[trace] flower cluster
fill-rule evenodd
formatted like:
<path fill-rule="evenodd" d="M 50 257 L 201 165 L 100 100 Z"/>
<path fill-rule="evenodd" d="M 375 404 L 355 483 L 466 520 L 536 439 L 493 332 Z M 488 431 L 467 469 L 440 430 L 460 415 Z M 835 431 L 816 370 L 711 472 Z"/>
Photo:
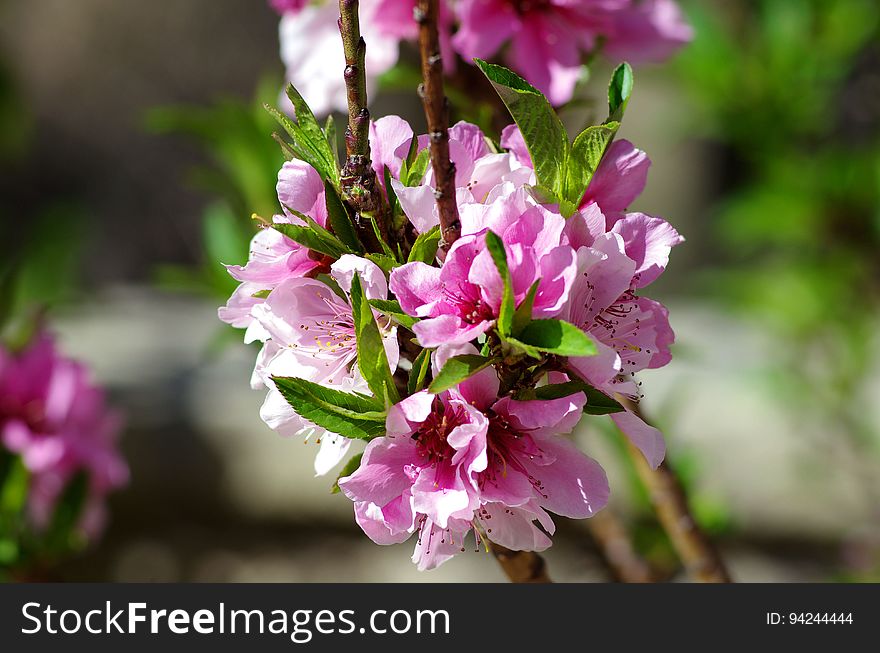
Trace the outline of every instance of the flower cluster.
<path fill-rule="evenodd" d="M 570 101 L 582 69 L 582 63 L 600 49 L 611 59 L 640 63 L 663 61 L 692 38 L 692 31 L 674 0 L 447 0 L 441 3 L 440 29 L 446 69 L 454 65 L 453 52 L 469 63 L 476 57 L 487 59 L 500 55 L 515 70 L 557 105 Z M 337 25 L 338 3 L 334 0 L 307 3 L 303 0 L 271 0 L 271 4 L 281 15 L 280 29 L 281 57 L 287 67 L 288 77 L 319 115 L 346 109 L 345 88 L 341 75 L 325 75 L 325 70 L 342 70 L 345 66 Z M 360 0 L 361 29 L 368 44 L 366 59 L 369 86 L 398 62 L 400 42 L 415 40 L 417 26 L 413 19 L 414 0 Z"/>
<path fill-rule="evenodd" d="M 371 160 L 392 216 L 412 237 L 383 253 L 356 252 L 342 245 L 344 234 L 332 228 L 332 188 L 311 164 L 297 159 L 285 163 L 277 180 L 281 210 L 254 239 L 248 264 L 227 268 L 241 284 L 219 316 L 246 331 L 246 340 L 262 342 L 252 382 L 269 390 L 260 415 L 281 434 L 315 434 L 321 445 L 315 472 L 326 473 L 344 458 L 353 438 L 369 441 L 361 458 L 354 457 L 338 480 L 339 489 L 353 501 L 357 523 L 377 544 L 399 543 L 417 534 L 414 560 L 422 570 L 434 567 L 463 550 L 467 534 L 516 550 L 544 550 L 555 528 L 550 513 L 575 518 L 590 517 L 604 506 L 610 493 L 603 469 L 565 438 L 585 414 L 609 415 L 655 467 L 665 456 L 663 437 L 624 405 L 640 398 L 635 373 L 668 364 L 673 336 L 665 307 L 641 294 L 665 269 L 672 248 L 683 240 L 664 219 L 626 210 L 644 188 L 650 160 L 627 140 L 612 140 L 569 212 L 537 189 L 542 185 L 524 137 L 514 125 L 504 131 L 499 149 L 474 125 L 460 122 L 448 130 L 462 234 L 448 249 L 437 248 L 440 232 L 433 173 L 427 164 L 428 137 L 416 135 L 406 121 L 390 115 L 370 125 Z"/>
<path fill-rule="evenodd" d="M 46 528 L 51 522 L 57 505 L 66 489 L 77 476 L 84 474 L 89 486 L 77 527 L 87 535 L 95 535 L 104 522 L 104 500 L 107 493 L 126 484 L 129 469 L 115 446 L 120 423 L 119 417 L 107 408 L 102 390 L 91 384 L 85 366 L 59 355 L 51 336 L 44 332 L 36 335 L 24 350 L 15 353 L 0 346 L 0 452 L 19 457 L 29 474 L 28 509 L 30 520 L 37 529 Z"/>

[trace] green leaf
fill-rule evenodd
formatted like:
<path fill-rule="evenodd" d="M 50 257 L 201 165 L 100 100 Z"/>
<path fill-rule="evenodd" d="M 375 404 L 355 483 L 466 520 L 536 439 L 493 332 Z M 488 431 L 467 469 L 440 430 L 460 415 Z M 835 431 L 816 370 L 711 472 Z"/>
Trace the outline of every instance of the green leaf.
<path fill-rule="evenodd" d="M 337 161 L 338 157 L 335 153 L 335 142 L 332 148 L 329 141 L 307 103 L 292 84 L 288 84 L 286 91 L 287 95 L 294 107 L 296 119 L 296 123 L 300 130 L 301 136 L 297 140 L 298 144 L 310 150 L 321 162 L 321 167 L 314 166 L 320 173 L 322 168 L 327 173 L 323 178 L 337 186 L 339 182 L 339 174 Z"/>
<path fill-rule="evenodd" d="M 347 210 L 333 185 L 325 180 L 325 200 L 328 216 L 328 223 L 333 233 L 352 251 L 361 254 L 364 250 L 358 238 Z"/>
<path fill-rule="evenodd" d="M 273 132 L 271 136 L 280 147 L 285 161 L 291 161 L 300 157 L 296 148 L 285 140 L 278 132 Z"/>
<path fill-rule="evenodd" d="M 272 228 L 294 241 L 314 251 L 325 254 L 335 259 L 339 258 L 344 254 L 351 251 L 332 234 L 328 232 L 315 223 L 314 227 L 310 225 L 305 226 L 286 223 L 273 223 Z"/>
<path fill-rule="evenodd" d="M 625 408 L 615 400 L 579 379 L 566 382 L 546 385 L 527 390 L 517 395 L 516 399 L 521 401 L 544 400 L 552 400 L 583 392 L 588 400 L 584 408 L 584 413 L 592 415 L 602 415 L 622 412 Z"/>
<path fill-rule="evenodd" d="M 434 263 L 440 240 L 440 229 L 439 225 L 428 231 L 418 235 L 408 257 L 408 262 L 419 261 L 430 265 Z"/>
<path fill-rule="evenodd" d="M 429 387 L 429 393 L 437 394 L 455 386 L 470 377 L 493 364 L 496 360 L 478 355 L 466 354 L 452 357 L 446 361 L 443 367 L 433 380 Z"/>
<path fill-rule="evenodd" d="M 609 107 L 609 116 L 608 121 L 613 121 L 620 122 L 622 119 L 633 89 L 633 73 L 629 64 L 625 62 L 617 67 L 613 73 L 609 85 L 608 93 Z"/>
<path fill-rule="evenodd" d="M 402 161 L 399 179 L 405 185 L 409 175 L 409 171 L 414 163 L 418 154 L 418 135 L 414 134 L 410 142 L 407 157 Z"/>
<path fill-rule="evenodd" d="M 358 453 L 349 460 L 337 477 L 331 488 L 331 493 L 336 494 L 342 492 L 338 484 L 340 479 L 351 475 L 359 469 L 363 453 Z"/>
<path fill-rule="evenodd" d="M 19 557 L 20 550 L 17 542 L 13 538 L 0 537 L 0 570 L 3 567 L 10 567 L 15 564 Z M 5 580 L 1 574 L 0 577 L 0 582 L 5 582 Z"/>
<path fill-rule="evenodd" d="M 322 150 L 328 146 L 322 134 L 320 141 L 323 145 L 317 148 L 310 136 L 306 135 L 301 126 L 276 109 L 267 104 L 265 108 L 276 120 L 287 133 L 293 142 L 287 144 L 287 148 L 281 146 L 287 156 L 289 149 L 298 158 L 312 165 L 323 180 L 338 184 L 338 170 L 329 164 L 327 154 Z"/>
<path fill-rule="evenodd" d="M 357 341 L 357 359 L 362 375 L 375 396 L 380 397 L 387 397 L 391 404 L 398 402 L 399 398 L 384 347 L 383 341 L 369 302 L 364 294 L 359 276 L 356 274 L 352 280 L 350 296 Z"/>
<path fill-rule="evenodd" d="M 380 231 L 376 218 L 373 214 L 362 214 L 362 217 L 369 220 L 370 225 L 377 240 L 381 245 L 384 255 L 393 260 L 395 260 L 395 254 L 386 241 L 386 239 Z"/>
<path fill-rule="evenodd" d="M 411 166 L 408 167 L 406 177 L 400 179 L 404 184 L 409 187 L 419 186 L 427 170 L 430 160 L 430 152 L 429 148 L 425 148 L 417 154 Z"/>
<path fill-rule="evenodd" d="M 613 122 L 602 125 L 589 127 L 579 134 L 574 141 L 567 168 L 565 196 L 560 204 L 560 210 L 565 217 L 572 215 L 577 209 L 589 183 L 619 127 L 619 122 Z"/>
<path fill-rule="evenodd" d="M 0 449 L 0 521 L 6 517 L 15 517 L 20 513 L 27 499 L 30 480 L 30 473 L 19 455 L 14 455 L 7 451 Z"/>
<path fill-rule="evenodd" d="M 532 321 L 517 335 L 517 340 L 528 347 L 539 351 L 564 356 L 575 357 L 594 356 L 597 352 L 596 345 L 583 331 L 576 326 L 562 320 L 552 319 L 541 319 Z"/>
<path fill-rule="evenodd" d="M 385 434 L 385 416 L 384 407 L 379 400 L 356 393 L 349 393 L 334 389 L 299 378 L 285 377 L 273 377 L 276 387 L 291 407 L 304 418 L 323 428 L 348 438 L 369 440 Z"/>
<path fill-rule="evenodd" d="M 254 298 L 265 299 L 271 294 L 271 289 L 263 289 L 255 292 L 250 296 Z"/>
<path fill-rule="evenodd" d="M 497 322 L 497 329 L 502 337 L 506 337 L 511 334 L 515 309 L 515 301 L 513 296 L 512 283 L 503 242 L 499 236 L 490 230 L 486 232 L 486 245 L 500 274 L 504 287 L 503 295 Z"/>
<path fill-rule="evenodd" d="M 539 186 L 559 197 L 563 196 L 565 181 L 565 170 L 569 153 L 569 142 L 565 128 L 554 110 L 543 94 L 523 79 L 508 69 L 479 59 L 474 59 L 477 65 L 491 82 L 521 131 L 532 160 Z"/>
<path fill-rule="evenodd" d="M 584 408 L 584 413 L 592 415 L 603 415 L 623 412 L 625 409 L 621 404 L 612 398 L 587 384 L 583 390 L 587 397 L 587 403 Z"/>
<path fill-rule="evenodd" d="M 45 534 L 45 542 L 52 550 L 63 551 L 77 546 L 77 528 L 89 491 L 89 477 L 85 471 L 80 471 L 73 476 L 67 484 L 60 498 L 56 504 L 50 524 Z"/>
<path fill-rule="evenodd" d="M 393 215 L 398 215 L 400 212 L 400 205 L 392 185 L 392 174 L 388 166 L 384 164 L 383 171 L 384 185 L 389 206 Z"/>
<path fill-rule="evenodd" d="M 536 280 L 530 288 L 526 296 L 514 313 L 512 325 L 512 333 L 516 335 L 531 321 L 533 306 L 540 280 Z"/>
<path fill-rule="evenodd" d="M 335 169 L 339 169 L 339 159 L 336 124 L 332 114 L 327 116 L 323 133 L 328 144 Z"/>
<path fill-rule="evenodd" d="M 386 274 L 390 274 L 395 268 L 400 266 L 400 264 L 396 259 L 384 254 L 369 253 L 365 255 L 367 259 L 373 262 L 383 270 Z"/>
<path fill-rule="evenodd" d="M 369 303 L 373 308 L 390 317 L 402 325 L 407 328 L 411 328 L 418 320 L 405 313 L 397 300 L 392 300 L 370 299 Z"/>
<path fill-rule="evenodd" d="M 430 359 L 431 349 L 423 349 L 412 363 L 412 368 L 409 376 L 407 390 L 410 395 L 420 391 L 425 387 L 425 381 L 430 368 Z"/>

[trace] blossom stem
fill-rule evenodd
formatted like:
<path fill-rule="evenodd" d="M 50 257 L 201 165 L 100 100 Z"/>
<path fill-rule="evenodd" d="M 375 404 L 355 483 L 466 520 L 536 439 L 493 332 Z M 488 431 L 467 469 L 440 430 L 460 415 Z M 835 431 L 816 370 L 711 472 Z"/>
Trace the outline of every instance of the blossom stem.
<path fill-rule="evenodd" d="M 592 536 L 600 550 L 601 556 L 616 580 L 625 583 L 654 583 L 657 579 L 656 574 L 649 564 L 638 553 L 634 547 L 626 527 L 620 519 L 609 507 L 606 507 L 586 521 L 588 527 Z"/>
<path fill-rule="evenodd" d="M 449 104 L 443 89 L 443 68 L 439 37 L 439 0 L 419 0 L 413 14 L 419 26 L 419 42 L 423 83 L 419 87 L 418 91 L 423 103 L 427 123 L 432 164 L 435 180 L 435 194 L 438 208 L 442 239 L 441 246 L 445 251 L 461 236 L 461 227 L 456 199 L 455 180 L 455 164 L 450 160 L 448 127 L 449 119 Z"/>
<path fill-rule="evenodd" d="M 358 0 L 339 0 L 340 15 L 338 24 L 342 39 L 346 65 L 344 72 L 348 106 L 348 123 L 345 133 L 346 159 L 342 168 L 341 183 L 343 198 L 354 213 L 354 222 L 359 236 L 370 251 L 382 251 L 371 222 L 375 221 L 379 232 L 387 241 L 386 213 L 382 196 L 371 162 L 369 138 L 370 114 L 367 107 L 368 101 L 365 68 L 366 44 L 360 33 Z"/>
<path fill-rule="evenodd" d="M 638 474 L 648 490 L 659 520 L 690 575 L 699 582 L 712 583 L 730 583 L 732 580 L 720 555 L 708 537 L 699 526 L 691 511 L 683 485 L 674 470 L 665 461 L 654 471 L 639 450 L 630 443 L 628 448 Z M 641 417 L 638 405 L 626 398 L 622 398 L 630 410 Z"/>
<path fill-rule="evenodd" d="M 532 583 L 536 584 L 553 582 L 548 575 L 546 562 L 538 553 L 531 551 L 514 551 L 490 541 L 489 543 L 491 551 L 512 583 Z"/>

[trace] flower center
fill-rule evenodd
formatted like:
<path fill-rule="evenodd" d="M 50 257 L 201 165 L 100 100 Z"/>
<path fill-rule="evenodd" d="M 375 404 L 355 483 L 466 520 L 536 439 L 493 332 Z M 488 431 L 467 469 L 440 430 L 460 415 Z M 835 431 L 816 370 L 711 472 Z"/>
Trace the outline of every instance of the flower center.
<path fill-rule="evenodd" d="M 511 4 L 517 13 L 521 16 L 533 11 L 543 11 L 549 8 L 551 4 L 551 0 L 510 0 Z"/>
<path fill-rule="evenodd" d="M 451 459 L 456 452 L 448 442 L 447 439 L 452 430 L 464 421 L 461 408 L 445 405 L 439 400 L 435 398 L 432 412 L 411 437 L 418 442 L 418 451 L 427 461 L 429 465 L 434 465 Z"/>
<path fill-rule="evenodd" d="M 460 318 L 465 322 L 472 325 L 494 319 L 491 307 L 482 299 L 479 287 L 468 282 L 461 282 L 458 288 L 453 289 L 443 286 L 444 299 L 456 308 Z"/>
<path fill-rule="evenodd" d="M 29 431 L 33 433 L 44 433 L 49 430 L 45 414 L 44 406 L 41 401 L 33 400 L 26 403 L 22 404 L 9 397 L 0 397 L 0 425 L 4 424 L 7 420 L 19 420 L 25 423 Z"/>

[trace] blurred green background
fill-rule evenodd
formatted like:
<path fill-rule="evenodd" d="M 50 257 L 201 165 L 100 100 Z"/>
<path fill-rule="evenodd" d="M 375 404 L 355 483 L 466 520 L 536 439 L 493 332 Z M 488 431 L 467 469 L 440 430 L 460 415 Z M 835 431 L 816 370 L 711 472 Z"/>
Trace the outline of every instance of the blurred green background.
<path fill-rule="evenodd" d="M 277 18 L 262 2 L 194 0 L 169 5 L 117 0 L 0 0 L 0 284 L 14 269 L 17 281 L 11 299 L 20 314 L 47 305 L 65 350 L 89 363 L 129 418 L 123 446 L 132 467 L 132 485 L 112 499 L 112 518 L 103 542 L 52 572 L 61 580 L 503 580 L 490 557 L 464 554 L 433 573 L 418 574 L 408 561 L 411 545 L 376 547 L 354 525 L 348 500 L 328 492 L 332 479 L 312 478 L 313 447 L 278 437 L 258 420 L 262 394 L 247 387 L 255 351 L 240 344 L 241 334 L 217 322 L 215 311 L 235 286 L 218 262 L 243 263 L 252 229 L 249 215 L 273 213 L 275 174 L 282 161 L 261 103 L 277 100 L 282 71 L 277 54 Z M 669 305 L 678 340 L 672 365 L 644 376 L 645 408 L 668 435 L 671 459 L 684 478 L 700 521 L 716 538 L 738 581 L 880 581 L 880 219 L 880 7 L 875 0 L 731 0 L 683 2 L 698 37 L 667 66 L 637 69 L 635 91 L 621 135 L 647 151 L 654 162 L 646 191 L 632 208 L 668 218 L 687 238 L 651 295 Z M 631 528 L 638 548 L 666 579 L 682 577 L 674 556 L 652 518 L 643 492 L 618 454 L 616 437 L 592 419 L 577 434 L 578 443 L 610 469 L 614 506 Z M 583 523 L 560 521 L 560 532 L 547 557 L 556 580 L 604 580 L 608 576 Z M 421 130 L 424 122 L 405 70 L 387 78 L 373 114 L 401 113 Z M 609 74 L 600 63 L 564 117 L 574 127 L 586 120 Z"/>

